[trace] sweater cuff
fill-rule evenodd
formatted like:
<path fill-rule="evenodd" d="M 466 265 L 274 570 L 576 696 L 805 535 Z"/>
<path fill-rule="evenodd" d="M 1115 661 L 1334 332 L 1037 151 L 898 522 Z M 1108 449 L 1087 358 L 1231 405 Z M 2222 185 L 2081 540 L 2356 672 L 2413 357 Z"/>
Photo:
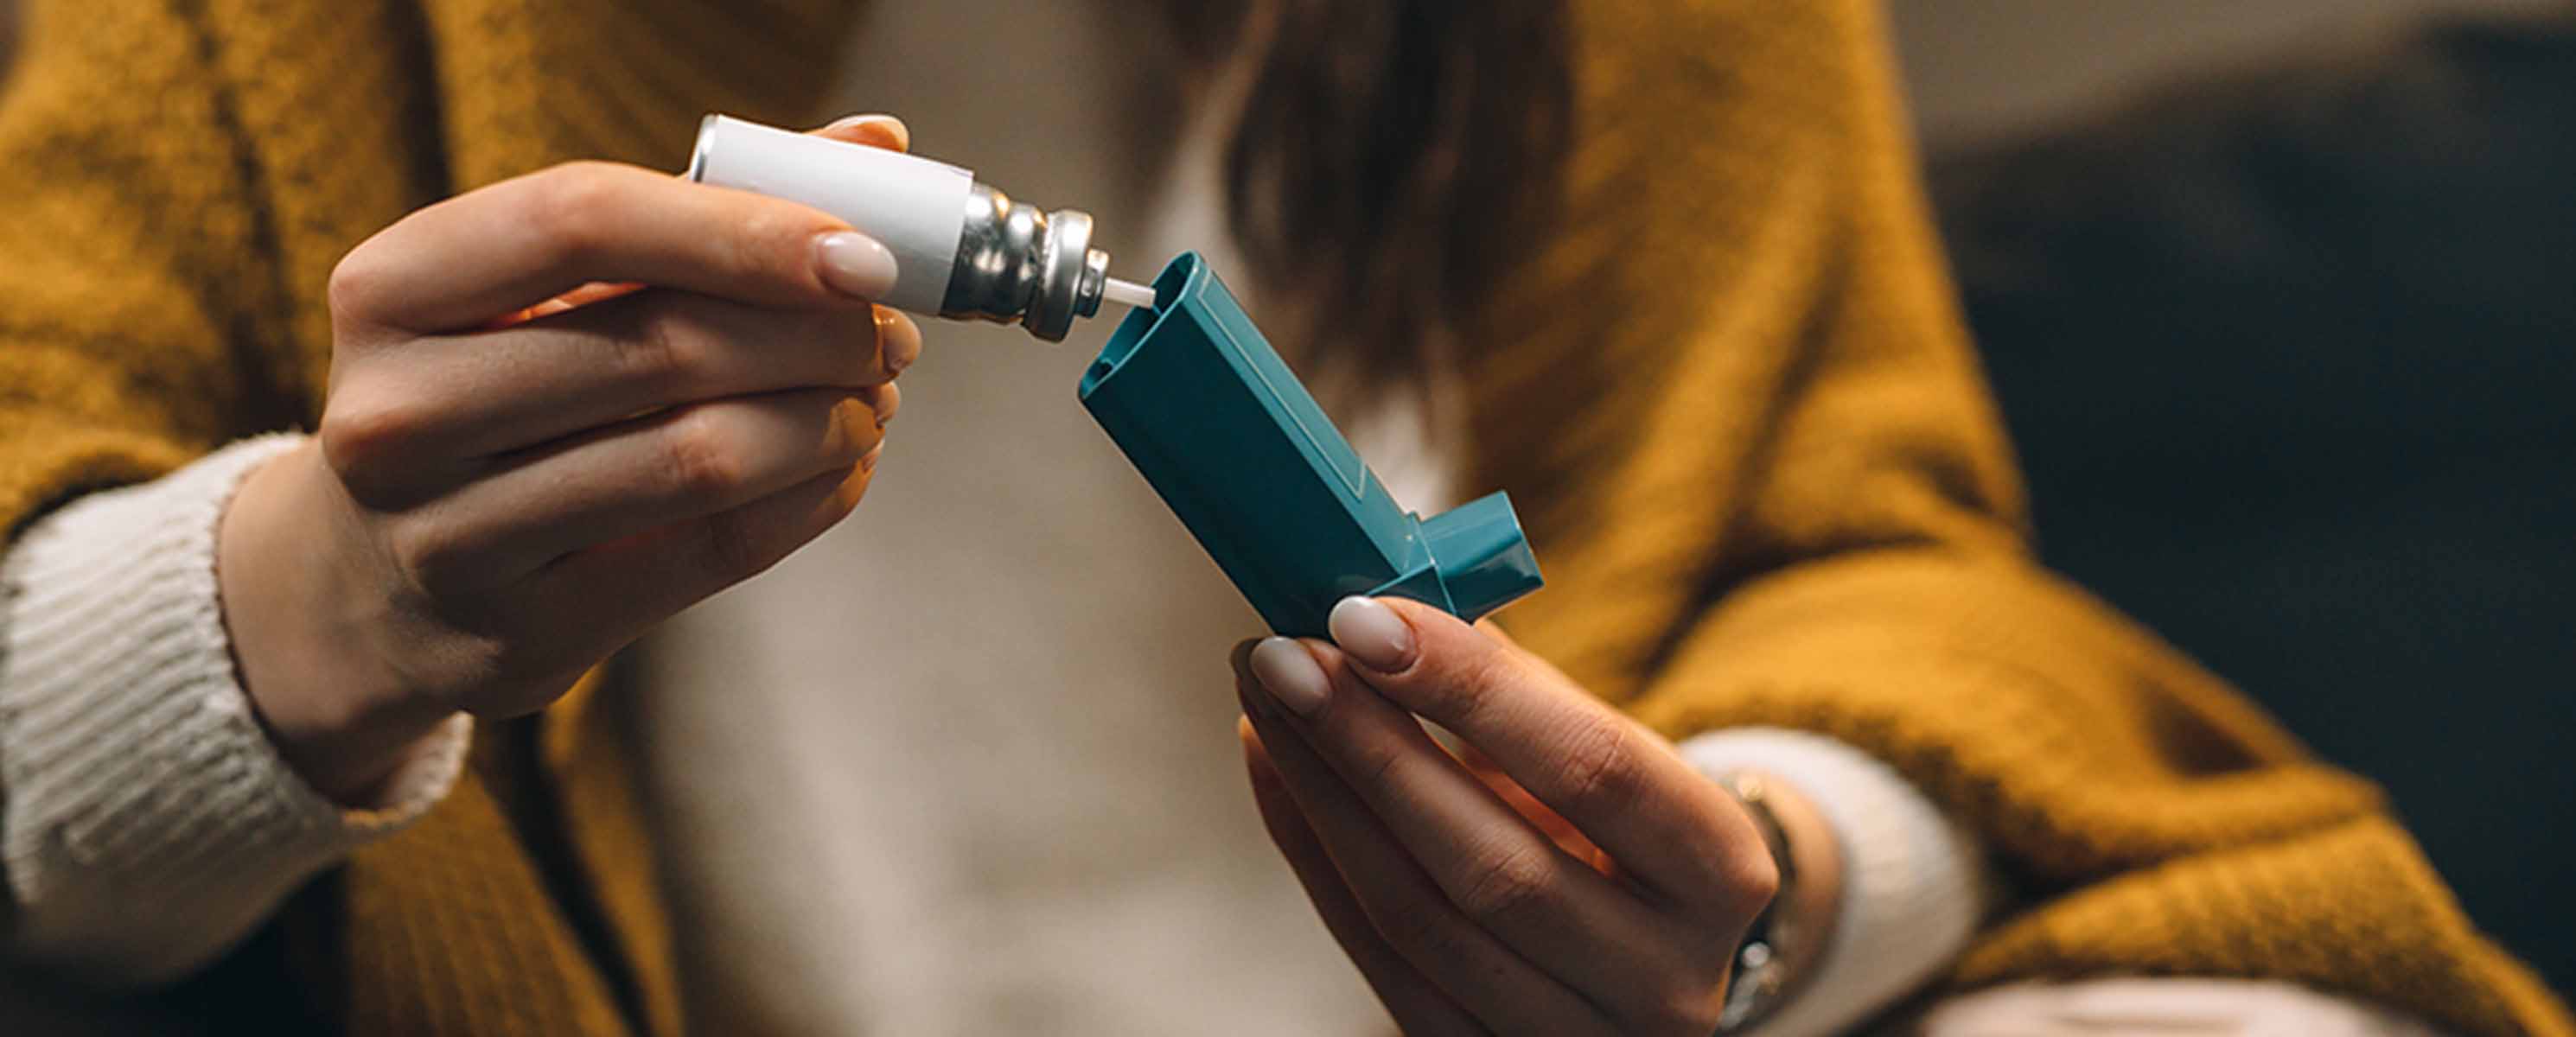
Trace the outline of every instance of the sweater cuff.
<path fill-rule="evenodd" d="M 1679 753 L 1704 774 L 1717 778 L 1750 768 L 1787 783 L 1812 801 L 1836 835 L 1842 857 L 1844 883 L 1835 925 L 1814 971 L 1755 1032 L 1768 1037 L 1802 1037 L 1842 1032 L 1916 990 L 1963 950 L 1974 933 L 1989 889 L 1977 843 L 1892 768 L 1834 738 L 1776 728 L 1741 728 L 1701 734 L 1680 744 Z"/>
<path fill-rule="evenodd" d="M 392 832 L 427 811 L 458 780 L 471 725 L 462 715 L 413 750 L 377 802 L 346 810 L 311 788 L 277 752 L 237 677 L 224 624 L 215 569 L 219 522 L 232 494 L 249 472 L 301 442 L 297 435 L 273 435 L 242 441 L 151 483 L 89 495 L 33 525 L 0 562 L 0 784 L 8 808 L 0 818 L 0 857 L 15 910 L 2 927 L 11 955 L 118 986 L 168 979 L 205 963 L 252 929 L 293 889 L 359 845 Z"/>

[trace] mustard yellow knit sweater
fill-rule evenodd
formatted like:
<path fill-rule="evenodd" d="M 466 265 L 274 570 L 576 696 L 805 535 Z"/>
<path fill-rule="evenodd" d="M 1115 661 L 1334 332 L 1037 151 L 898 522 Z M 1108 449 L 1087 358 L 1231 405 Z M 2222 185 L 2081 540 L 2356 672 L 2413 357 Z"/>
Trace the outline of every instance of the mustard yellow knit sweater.
<path fill-rule="evenodd" d="M 1867 0 L 1627 0 L 1576 4 L 1580 95 L 1565 228 L 1532 248 L 1465 323 L 1477 483 L 1514 491 L 1553 584 L 1509 615 L 1524 642 L 1670 734 L 1755 722 L 1819 730 L 1885 759 L 1977 831 L 2018 882 L 2016 907 L 1990 925 L 1948 980 L 1961 985 L 2120 971 L 2283 978 L 2399 1007 L 2465 1033 L 2576 1035 L 2565 1011 L 2533 977 L 2478 936 L 2367 784 L 2324 767 L 2223 684 L 2029 561 L 2014 476 L 1927 229 L 1878 15 Z M 577 156 L 677 165 L 700 111 L 807 117 L 852 13 L 831 0 L 40 0 L 0 124 L 0 529 L 86 489 L 153 478 L 230 439 L 316 417 L 330 351 L 322 288 L 336 257 L 372 231 L 432 199 Z M 540 719 L 485 728 L 470 778 L 417 828 L 359 853 L 188 997 L 233 1019 L 304 1017 L 357 1033 L 674 1033 L 680 1024 L 670 958 L 614 697 L 592 681 Z"/>

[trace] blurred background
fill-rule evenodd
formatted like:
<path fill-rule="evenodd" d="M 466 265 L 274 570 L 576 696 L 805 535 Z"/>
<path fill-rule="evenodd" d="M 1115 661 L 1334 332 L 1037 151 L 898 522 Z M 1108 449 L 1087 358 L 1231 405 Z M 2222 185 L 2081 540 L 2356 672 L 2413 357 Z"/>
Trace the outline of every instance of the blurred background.
<path fill-rule="evenodd" d="M 2379 781 L 2475 918 L 2565 990 L 2575 987 L 2576 706 L 2569 703 L 2576 630 L 2576 332 L 2576 3 L 2549 0 L 1902 0 L 1895 5 L 1936 205 L 1969 315 L 2027 473 L 2043 558 L 2240 684 L 2322 753 Z"/>
<path fill-rule="evenodd" d="M 1918 124 L 1935 147 L 2037 129 L 2169 82 L 2201 76 L 2237 64 L 2293 60 L 2388 34 L 2427 19 L 2562 13 L 2576 6 L 2558 0 L 1888 0 L 1908 72 Z"/>
<path fill-rule="evenodd" d="M 2576 4 L 2558 0 L 1893 0 L 1935 197 L 1966 305 L 2026 466 L 2045 559 L 2241 684 L 2327 757 L 2379 780 L 2475 918 L 2565 990 L 2576 989 L 2576 752 L 2576 635 L 2576 407 L 2576 132 Z M 12 35 L 15 3 L 0 0 L 0 51 Z"/>

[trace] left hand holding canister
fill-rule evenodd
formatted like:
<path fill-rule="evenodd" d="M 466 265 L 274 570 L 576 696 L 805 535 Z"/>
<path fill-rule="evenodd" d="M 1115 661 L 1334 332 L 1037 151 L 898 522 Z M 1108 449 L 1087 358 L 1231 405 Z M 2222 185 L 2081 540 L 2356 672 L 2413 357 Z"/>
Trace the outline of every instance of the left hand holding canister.
<path fill-rule="evenodd" d="M 1664 739 L 1595 699 L 1550 665 L 1486 629 L 1403 599 L 1346 598 L 1330 615 L 1331 641 L 1272 638 L 1238 649 L 1235 660 L 1252 784 L 1267 826 L 1332 933 L 1407 1033 L 1672 1034 L 1705 1037 L 1720 1025 L 1737 950 L 1782 886 L 1774 844 L 1741 800 L 1682 760 Z M 1415 717 L 1435 721 L 1468 747 L 1453 756 Z"/>

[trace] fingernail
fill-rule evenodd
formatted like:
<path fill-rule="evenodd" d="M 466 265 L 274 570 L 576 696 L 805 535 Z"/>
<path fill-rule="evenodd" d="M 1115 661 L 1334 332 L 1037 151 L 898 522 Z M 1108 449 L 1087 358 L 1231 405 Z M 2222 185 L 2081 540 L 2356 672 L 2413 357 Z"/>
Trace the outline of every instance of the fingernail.
<path fill-rule="evenodd" d="M 923 349 L 922 333 L 917 323 L 899 311 L 880 306 L 874 310 L 882 364 L 889 377 L 900 374 L 917 360 Z"/>
<path fill-rule="evenodd" d="M 1356 661 L 1370 669 L 1385 673 L 1401 672 L 1412 664 L 1416 649 L 1415 637 L 1409 626 L 1394 610 L 1372 598 L 1361 596 L 1344 597 L 1335 605 L 1328 617 L 1328 630 L 1334 642 Z"/>
<path fill-rule="evenodd" d="M 818 242 L 820 274 L 824 282 L 835 290 L 860 298 L 873 299 L 882 297 L 895 285 L 898 272 L 895 258 L 882 244 L 860 233 L 849 231 L 841 231 L 823 235 Z"/>
<path fill-rule="evenodd" d="M 881 431 L 895 418 L 900 409 L 900 391 L 889 383 L 876 387 L 868 395 L 874 426 Z"/>
<path fill-rule="evenodd" d="M 908 126 L 895 116 L 881 113 L 868 113 L 849 116 L 834 121 L 824 128 L 825 132 L 841 130 L 861 125 L 874 125 L 882 127 L 894 138 L 898 150 L 908 150 L 909 142 Z"/>
<path fill-rule="evenodd" d="M 1273 637 L 1264 640 L 1253 649 L 1249 665 L 1262 686 L 1273 698 L 1300 716 L 1311 716 L 1324 706 L 1330 694 L 1328 678 L 1306 648 L 1289 638 Z"/>
<path fill-rule="evenodd" d="M 858 470 L 871 473 L 878 464 L 884 450 L 885 444 L 881 439 L 878 444 L 873 447 L 858 461 Z"/>

